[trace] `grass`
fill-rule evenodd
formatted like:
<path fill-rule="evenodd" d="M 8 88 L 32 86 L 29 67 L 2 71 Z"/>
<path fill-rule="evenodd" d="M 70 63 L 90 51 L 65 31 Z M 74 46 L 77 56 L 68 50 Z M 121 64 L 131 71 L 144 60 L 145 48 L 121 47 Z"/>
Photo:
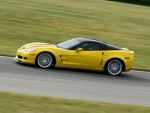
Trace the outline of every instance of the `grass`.
<path fill-rule="evenodd" d="M 150 107 L 137 106 L 123 105 L 106 103 L 90 102 L 86 101 L 72 100 L 62 99 L 52 98 L 37 96 L 33 96 L 17 94 L 8 93 L 0 92 L 0 113 L 121 113 L 149 113 L 150 111 Z"/>
<path fill-rule="evenodd" d="M 133 68 L 136 69 L 146 70 L 150 70 L 150 58 L 149 60 L 150 52 L 150 7 L 141 6 L 121 3 L 114 2 L 102 0 L 41 0 L 0 0 L 0 27 L 1 25 L 0 34 L 0 55 L 15 56 L 16 51 L 20 46 L 29 42 L 35 42 L 39 41 L 43 42 L 58 43 L 65 40 L 75 37 L 91 37 L 97 39 L 116 45 L 120 47 L 125 47 L 135 51 L 135 58 Z"/>

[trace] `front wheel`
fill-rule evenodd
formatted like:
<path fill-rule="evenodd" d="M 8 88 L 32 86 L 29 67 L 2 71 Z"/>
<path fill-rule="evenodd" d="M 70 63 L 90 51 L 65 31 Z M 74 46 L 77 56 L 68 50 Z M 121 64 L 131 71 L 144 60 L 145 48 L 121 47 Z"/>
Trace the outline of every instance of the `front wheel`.
<path fill-rule="evenodd" d="M 116 76 L 120 74 L 122 72 L 123 66 L 120 60 L 116 59 L 114 59 L 110 60 L 107 64 L 106 68 L 106 72 L 111 75 Z"/>
<path fill-rule="evenodd" d="M 44 52 L 45 53 L 40 53 L 37 57 L 36 62 L 39 67 L 43 68 L 47 68 L 51 67 L 53 62 L 53 58 L 51 54 Z"/>

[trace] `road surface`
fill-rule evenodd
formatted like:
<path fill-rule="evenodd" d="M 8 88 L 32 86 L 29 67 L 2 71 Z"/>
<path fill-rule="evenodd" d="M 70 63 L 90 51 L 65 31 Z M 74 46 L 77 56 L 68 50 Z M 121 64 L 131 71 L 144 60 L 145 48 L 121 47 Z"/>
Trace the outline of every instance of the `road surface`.
<path fill-rule="evenodd" d="M 79 70 L 61 69 L 43 69 L 28 65 L 17 64 L 12 57 L 6 57 L 0 56 L 0 91 L 11 92 L 26 94 L 54 97 L 72 99 L 101 102 L 115 103 L 124 104 L 137 105 L 146 106 L 150 106 L 150 72 L 132 71 L 126 73 L 122 73 L 121 76 L 109 76 L 99 72 L 83 71 Z"/>

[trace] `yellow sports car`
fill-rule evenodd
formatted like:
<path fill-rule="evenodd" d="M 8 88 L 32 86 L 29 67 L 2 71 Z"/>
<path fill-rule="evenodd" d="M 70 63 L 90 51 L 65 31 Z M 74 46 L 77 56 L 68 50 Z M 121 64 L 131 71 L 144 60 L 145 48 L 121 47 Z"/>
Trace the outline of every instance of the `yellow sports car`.
<path fill-rule="evenodd" d="M 94 70 L 104 71 L 111 75 L 118 75 L 123 71 L 129 71 L 131 68 L 133 61 L 134 56 L 134 52 L 125 48 L 120 48 L 100 41 L 92 39 L 82 38 L 75 38 L 70 40 L 54 45 L 56 44 L 42 43 L 37 42 L 35 43 L 30 43 L 25 45 L 18 49 L 16 55 L 15 60 L 19 61 L 20 62 L 32 64 L 37 65 L 42 68 L 58 67 L 75 68 L 85 69 Z"/>

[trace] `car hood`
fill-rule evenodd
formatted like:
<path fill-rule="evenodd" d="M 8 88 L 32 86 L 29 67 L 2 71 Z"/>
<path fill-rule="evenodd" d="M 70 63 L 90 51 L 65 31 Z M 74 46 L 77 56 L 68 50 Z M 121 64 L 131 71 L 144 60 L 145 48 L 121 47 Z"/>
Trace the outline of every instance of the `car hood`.
<path fill-rule="evenodd" d="M 58 47 L 54 44 L 46 43 L 39 42 L 35 42 L 33 43 L 29 43 L 21 47 L 22 48 L 38 48 L 49 47 L 53 48 Z"/>

